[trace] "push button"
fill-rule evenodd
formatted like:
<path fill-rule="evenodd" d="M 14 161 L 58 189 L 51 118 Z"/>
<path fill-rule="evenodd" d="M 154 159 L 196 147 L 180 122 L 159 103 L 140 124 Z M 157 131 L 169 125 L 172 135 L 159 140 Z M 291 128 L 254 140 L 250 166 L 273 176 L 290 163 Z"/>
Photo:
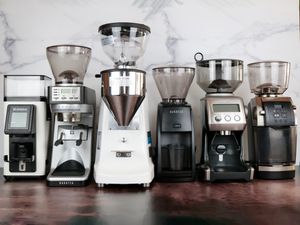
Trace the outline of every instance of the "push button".
<path fill-rule="evenodd" d="M 240 121 L 240 119 L 241 119 L 239 115 L 235 115 L 234 118 L 235 121 Z"/>
<path fill-rule="evenodd" d="M 228 122 L 231 121 L 231 117 L 228 115 L 226 115 L 224 119 L 226 119 L 224 120 Z"/>

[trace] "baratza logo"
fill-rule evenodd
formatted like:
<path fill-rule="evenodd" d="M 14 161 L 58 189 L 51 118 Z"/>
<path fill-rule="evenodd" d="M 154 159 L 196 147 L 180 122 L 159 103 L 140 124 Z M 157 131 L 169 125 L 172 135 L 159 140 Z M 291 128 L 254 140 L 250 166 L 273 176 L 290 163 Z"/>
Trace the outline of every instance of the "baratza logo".
<path fill-rule="evenodd" d="M 182 114 L 183 112 L 183 110 L 170 110 L 169 113 L 172 114 Z"/>
<path fill-rule="evenodd" d="M 13 108 L 13 112 L 20 112 L 27 111 L 27 108 L 23 108 L 17 107 L 19 108 Z"/>
<path fill-rule="evenodd" d="M 60 181 L 59 184 L 62 185 L 72 185 L 75 183 L 72 181 Z"/>

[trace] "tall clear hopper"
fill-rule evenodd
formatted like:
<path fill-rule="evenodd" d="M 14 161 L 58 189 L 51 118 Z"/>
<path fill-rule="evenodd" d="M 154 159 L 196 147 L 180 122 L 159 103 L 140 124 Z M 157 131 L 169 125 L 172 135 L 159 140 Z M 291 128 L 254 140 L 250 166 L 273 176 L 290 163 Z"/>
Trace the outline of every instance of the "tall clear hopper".
<path fill-rule="evenodd" d="M 91 49 L 87 47 L 83 46 L 71 45 L 56 45 L 47 47 L 46 54 L 47 52 L 47 58 L 51 67 L 55 80 L 56 84 L 83 84 L 84 77 L 86 73 L 87 69 L 91 56 Z"/>
<path fill-rule="evenodd" d="M 149 36 L 150 32 L 150 28 L 144 24 L 121 22 L 117 23 L 112 23 L 101 25 L 98 30 L 100 34 L 101 42 L 103 49 L 106 54 L 114 63 L 115 67 L 128 68 L 128 66 L 135 66 L 138 59 L 143 56 L 145 51 Z"/>
<path fill-rule="evenodd" d="M 48 88 L 51 84 L 51 79 L 48 77 L 44 75 L 4 75 L 4 98 L 9 99 L 9 98 L 13 99 L 18 98 L 25 98 L 32 97 L 47 98 L 47 92 Z"/>
<path fill-rule="evenodd" d="M 197 81 L 198 85 L 207 93 L 233 93 L 239 86 L 243 80 L 243 61 L 234 59 L 217 59 L 203 60 L 202 53 L 197 53 L 195 54 Z M 196 59 L 199 54 L 202 56 L 200 60 Z"/>
<path fill-rule="evenodd" d="M 190 67 L 177 67 L 161 67 L 153 68 L 152 73 L 153 71 L 153 76 L 159 91 L 162 98 L 163 102 L 170 102 L 174 103 L 179 102 L 184 102 L 191 84 L 193 80 L 195 73 L 195 69 Z"/>
<path fill-rule="evenodd" d="M 91 48 L 83 46 L 71 45 L 56 45 L 47 47 L 46 51 L 47 57 L 49 63 L 55 79 L 56 86 L 63 86 L 66 88 L 61 90 L 61 94 L 67 94 L 70 90 L 65 86 L 82 86 L 83 82 L 87 69 L 91 56 Z M 58 112 L 58 120 L 66 122 L 79 122 L 81 119 L 81 114 L 77 112 Z"/>
<path fill-rule="evenodd" d="M 99 27 L 99 31 L 101 39 L 101 43 L 105 53 L 114 63 L 115 69 L 106 70 L 101 72 L 102 84 L 102 96 L 105 103 L 117 122 L 119 126 L 128 126 L 142 102 L 145 96 L 145 72 L 134 68 L 136 62 L 144 53 L 150 32 L 150 28 L 142 24 L 121 22 L 119 23 L 115 23 L 105 24 Z"/>
<path fill-rule="evenodd" d="M 250 86 L 251 92 L 257 95 L 283 94 L 288 87 L 289 80 L 290 74 L 290 63 L 282 61 L 263 61 L 259 62 L 248 64 L 248 75 Z"/>

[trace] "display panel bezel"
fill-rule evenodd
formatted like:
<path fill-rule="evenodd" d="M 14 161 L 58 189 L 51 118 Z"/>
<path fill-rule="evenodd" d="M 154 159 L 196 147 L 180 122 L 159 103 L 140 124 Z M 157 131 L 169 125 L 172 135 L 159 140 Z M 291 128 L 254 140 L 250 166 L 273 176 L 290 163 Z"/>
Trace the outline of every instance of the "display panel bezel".
<path fill-rule="evenodd" d="M 241 112 L 240 105 L 238 104 L 214 104 L 213 103 L 212 108 L 215 113 L 219 113 L 234 112 Z"/>

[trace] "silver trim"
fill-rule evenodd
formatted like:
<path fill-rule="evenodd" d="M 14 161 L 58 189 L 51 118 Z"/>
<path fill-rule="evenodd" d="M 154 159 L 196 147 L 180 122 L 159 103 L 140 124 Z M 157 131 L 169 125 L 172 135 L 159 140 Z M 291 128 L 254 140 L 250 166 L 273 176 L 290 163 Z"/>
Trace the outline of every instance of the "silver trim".
<path fill-rule="evenodd" d="M 210 181 L 211 179 L 210 180 L 210 175 L 211 171 L 209 167 L 206 167 L 205 170 L 205 179 L 206 181 Z"/>
<path fill-rule="evenodd" d="M 258 171 L 273 172 L 289 171 L 294 171 L 295 169 L 295 165 L 283 166 L 285 165 L 274 165 L 270 166 L 258 166 Z"/>
<path fill-rule="evenodd" d="M 93 105 L 87 104 L 50 104 L 50 108 L 52 113 L 69 113 L 67 112 L 76 113 L 89 113 L 93 112 Z"/>
<path fill-rule="evenodd" d="M 233 95 L 229 96 L 219 95 L 221 96 L 215 95 L 209 95 L 204 98 L 205 100 L 205 106 L 209 131 L 241 131 L 245 129 L 246 123 L 246 118 L 245 114 L 244 105 L 242 98 Z M 213 107 L 214 104 L 234 104 L 239 105 L 240 111 L 238 112 L 214 112 Z M 235 116 L 239 116 L 240 120 L 237 120 L 239 121 L 233 119 Z M 221 121 L 217 121 L 215 118 L 219 116 L 220 118 L 221 116 Z M 226 117 L 233 118 L 229 120 L 227 120 L 224 118 Z"/>
<path fill-rule="evenodd" d="M 250 180 L 253 180 L 254 178 L 254 173 L 255 171 L 253 167 L 250 167 L 251 172 L 250 173 Z"/>

